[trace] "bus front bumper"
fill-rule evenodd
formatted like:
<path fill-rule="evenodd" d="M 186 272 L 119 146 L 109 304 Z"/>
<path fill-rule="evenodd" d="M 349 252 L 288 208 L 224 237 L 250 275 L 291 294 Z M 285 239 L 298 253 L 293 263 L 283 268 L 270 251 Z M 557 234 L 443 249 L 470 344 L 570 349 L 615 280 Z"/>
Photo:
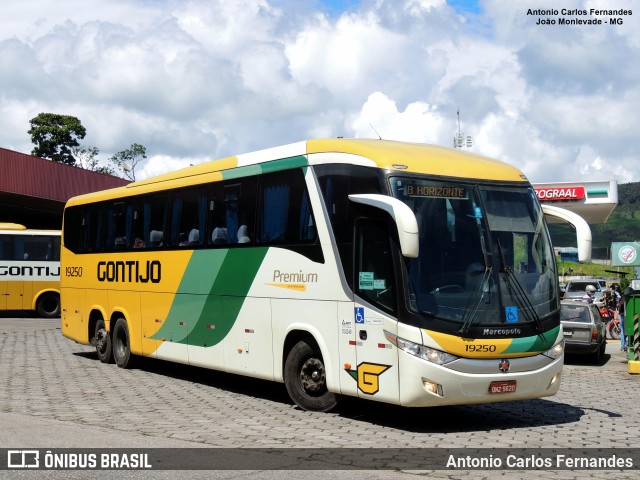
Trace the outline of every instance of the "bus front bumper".
<path fill-rule="evenodd" d="M 472 361 L 466 361 L 471 368 L 462 371 L 430 363 L 400 351 L 401 374 L 400 381 L 400 402 L 403 406 L 418 407 L 500 402 L 531 399 L 555 395 L 559 389 L 564 359 L 564 354 L 553 360 L 547 357 L 537 359 L 537 363 L 530 357 L 519 359 L 509 359 L 509 364 L 535 364 L 536 368 L 524 371 L 521 367 L 502 373 L 499 365 L 504 361 L 499 359 Z M 495 364 L 495 373 L 478 373 L 484 369 L 473 367 L 480 362 L 485 365 Z"/>

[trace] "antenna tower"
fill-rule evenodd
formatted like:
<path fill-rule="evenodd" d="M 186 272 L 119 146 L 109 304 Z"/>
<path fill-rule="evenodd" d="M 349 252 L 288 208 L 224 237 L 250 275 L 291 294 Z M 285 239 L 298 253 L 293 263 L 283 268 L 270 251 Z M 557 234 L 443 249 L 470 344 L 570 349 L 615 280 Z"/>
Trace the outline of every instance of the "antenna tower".
<path fill-rule="evenodd" d="M 457 131 L 455 135 L 453 140 L 453 144 L 454 148 L 459 149 L 466 149 L 471 148 L 473 144 L 473 140 L 471 136 L 464 136 L 464 132 L 461 130 L 459 109 L 458 107 L 457 114 Z"/>

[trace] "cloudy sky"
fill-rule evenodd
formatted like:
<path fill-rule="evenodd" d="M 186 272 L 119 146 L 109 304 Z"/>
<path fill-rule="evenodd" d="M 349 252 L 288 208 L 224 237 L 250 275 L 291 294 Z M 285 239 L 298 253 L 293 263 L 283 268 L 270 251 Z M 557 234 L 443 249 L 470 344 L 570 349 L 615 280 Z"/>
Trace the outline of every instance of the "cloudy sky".
<path fill-rule="evenodd" d="M 504 160 L 522 169 L 533 182 L 596 180 L 640 181 L 640 3 L 634 0 L 56 0 L 3 0 L 0 18 L 0 146 L 29 154 L 33 146 L 27 133 L 30 119 L 43 111 L 77 116 L 88 131 L 82 145 L 98 147 L 102 161 L 135 142 L 146 146 L 148 159 L 138 173 L 140 179 L 208 160 L 311 138 L 343 136 L 392 139 L 452 146 L 459 108 L 462 131 L 473 138 L 472 151 Z M 528 9 L 631 9 L 631 15 L 615 15 L 623 24 L 610 24 L 610 16 L 528 15 Z M 562 19 L 602 19 L 602 25 L 559 25 Z M 538 19 L 556 20 L 556 25 L 537 25 Z"/>

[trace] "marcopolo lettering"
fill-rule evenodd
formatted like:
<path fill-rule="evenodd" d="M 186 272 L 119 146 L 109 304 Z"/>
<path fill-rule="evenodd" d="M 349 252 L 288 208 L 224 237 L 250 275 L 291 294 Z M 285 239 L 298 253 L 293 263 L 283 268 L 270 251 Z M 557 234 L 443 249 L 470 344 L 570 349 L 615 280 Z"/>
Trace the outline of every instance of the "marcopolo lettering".
<path fill-rule="evenodd" d="M 161 279 L 161 263 L 157 260 L 142 262 L 135 260 L 127 261 L 100 261 L 97 265 L 97 275 L 98 281 L 103 282 L 154 283 L 160 283 Z"/>
<path fill-rule="evenodd" d="M 519 335 L 523 332 L 520 328 L 484 328 L 482 335 Z"/>

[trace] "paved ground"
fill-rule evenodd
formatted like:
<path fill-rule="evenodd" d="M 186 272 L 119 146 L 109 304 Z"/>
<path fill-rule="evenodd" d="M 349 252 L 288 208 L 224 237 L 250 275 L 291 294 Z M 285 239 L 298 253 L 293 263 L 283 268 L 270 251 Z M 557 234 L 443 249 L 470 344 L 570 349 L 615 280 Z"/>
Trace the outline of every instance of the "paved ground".
<path fill-rule="evenodd" d="M 357 400 L 346 400 L 336 413 L 320 414 L 301 411 L 290 402 L 283 385 L 158 361 L 142 360 L 137 369 L 125 370 L 99 362 L 92 348 L 76 344 L 60 335 L 59 320 L 0 317 L 0 448 L 141 447 L 340 448 L 610 448 L 637 446 L 640 423 L 640 376 L 628 375 L 626 362 L 615 341 L 610 341 L 603 364 L 591 365 L 568 357 L 559 394 L 549 399 L 475 406 L 408 409 Z M 428 474 L 430 478 L 520 478 L 517 472 L 481 471 L 383 472 L 353 473 L 321 472 L 323 478 L 410 478 Z M 527 478 L 636 478 L 638 471 L 587 471 L 526 472 Z M 245 472 L 242 478 L 310 478 L 307 473 Z M 63 478 L 88 478 L 80 472 L 67 472 Z M 204 478 L 235 478 L 232 473 L 214 477 L 208 473 Z"/>

